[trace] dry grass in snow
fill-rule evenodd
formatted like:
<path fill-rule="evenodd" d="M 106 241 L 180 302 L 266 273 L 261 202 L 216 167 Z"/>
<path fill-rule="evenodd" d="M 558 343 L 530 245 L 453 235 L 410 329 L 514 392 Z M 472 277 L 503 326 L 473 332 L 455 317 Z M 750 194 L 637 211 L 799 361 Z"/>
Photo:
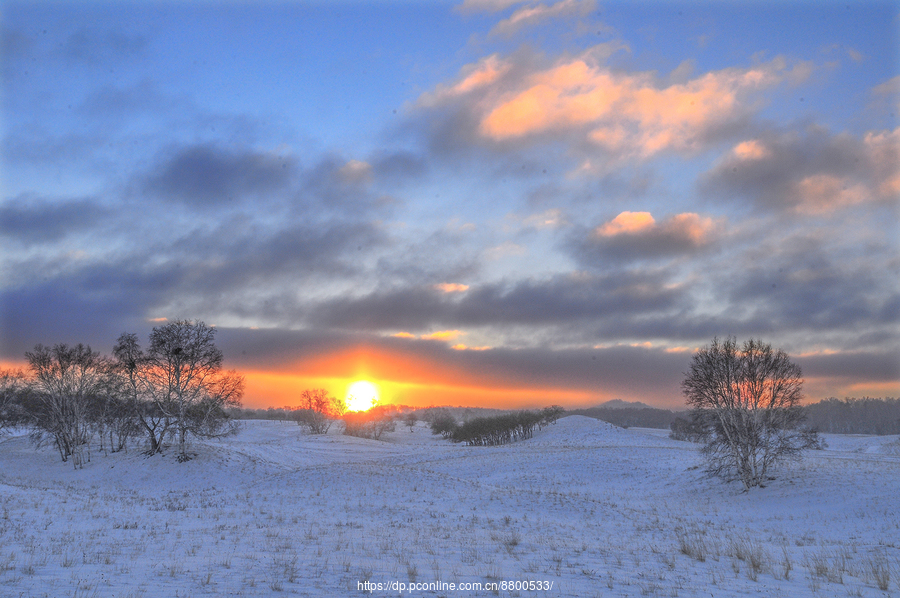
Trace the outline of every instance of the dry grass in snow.
<path fill-rule="evenodd" d="M 481 583 L 482 590 L 414 592 L 424 596 L 784 596 L 885 596 L 900 592 L 900 445 L 898 437 L 826 436 L 827 450 L 808 452 L 802 462 L 780 469 L 768 487 L 743 493 L 740 484 L 705 478 L 696 445 L 666 439 L 663 431 L 625 430 L 585 417 L 569 416 L 524 442 L 502 447 L 463 447 L 440 440 L 421 423 L 411 432 L 405 426 L 377 441 L 339 435 L 307 436 L 293 423 L 246 421 L 239 436 L 192 445 L 197 458 L 177 464 L 174 453 L 146 458 L 135 447 L 126 454 L 95 455 L 83 470 L 73 472 L 51 449 L 35 449 L 23 434 L 0 438 L 0 595 L 29 597 L 364 596 L 359 583 Z M 528 580 L 554 583 L 550 590 L 490 589 L 493 582 Z"/>

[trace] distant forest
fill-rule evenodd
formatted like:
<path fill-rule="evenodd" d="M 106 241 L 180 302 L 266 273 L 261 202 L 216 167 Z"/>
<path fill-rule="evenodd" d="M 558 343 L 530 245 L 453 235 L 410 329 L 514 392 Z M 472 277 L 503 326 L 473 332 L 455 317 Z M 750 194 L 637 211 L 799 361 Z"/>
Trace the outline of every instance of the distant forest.
<path fill-rule="evenodd" d="M 808 427 L 824 433 L 893 435 L 900 434 L 900 398 L 877 398 L 863 397 L 841 399 L 829 398 L 804 407 Z M 581 415 L 601 420 L 624 428 L 635 427 L 669 429 L 677 417 L 686 417 L 686 412 L 661 409 L 643 406 L 637 407 L 622 406 L 610 407 L 599 406 L 590 408 L 567 410 L 565 415 Z M 412 412 L 417 414 L 420 419 L 428 421 L 433 410 L 449 411 L 458 422 L 465 422 L 475 417 L 500 415 L 507 411 L 496 409 L 449 407 L 416 409 L 408 406 L 384 405 L 386 409 L 397 417 Z M 231 409 L 231 416 L 242 419 L 257 419 L 290 420 L 292 408 L 287 407 L 262 409 Z"/>
<path fill-rule="evenodd" d="M 831 398 L 804 407 L 808 425 L 820 432 L 851 434 L 868 434 L 887 435 L 900 434 L 900 398 L 846 398 L 842 400 Z"/>
<path fill-rule="evenodd" d="M 825 433 L 890 435 L 900 434 L 900 398 L 879 398 L 863 397 L 842 399 L 830 398 L 802 407 L 807 419 L 806 423 L 809 428 Z M 676 418 L 685 416 L 685 412 L 644 407 L 640 408 L 626 407 L 595 407 L 586 409 L 570 410 L 566 414 L 579 414 L 602 420 L 621 427 L 639 427 L 668 429 Z"/>

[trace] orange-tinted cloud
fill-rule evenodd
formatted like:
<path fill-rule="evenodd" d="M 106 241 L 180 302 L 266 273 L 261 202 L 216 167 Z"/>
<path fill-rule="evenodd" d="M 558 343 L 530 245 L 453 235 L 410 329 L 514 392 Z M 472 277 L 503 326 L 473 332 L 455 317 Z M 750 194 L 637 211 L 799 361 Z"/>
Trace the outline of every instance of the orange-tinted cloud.
<path fill-rule="evenodd" d="M 621 234 L 635 234 L 644 231 L 652 230 L 656 225 L 655 220 L 649 212 L 634 212 L 626 211 L 621 213 L 611 221 L 606 223 L 597 229 L 596 233 L 601 236 L 611 236 Z"/>
<path fill-rule="evenodd" d="M 434 288 L 444 293 L 458 293 L 467 291 L 469 289 L 469 285 L 462 284 L 456 283 L 441 283 L 434 285 Z"/>
<path fill-rule="evenodd" d="M 612 253 L 624 257 L 650 257 L 656 255 L 670 256 L 674 254 L 688 252 L 711 244 L 719 237 L 723 227 L 723 221 L 693 213 L 676 214 L 658 224 L 649 212 L 626 212 L 621 213 L 613 219 L 595 228 L 592 237 L 592 242 L 595 248 L 605 253 Z"/>
<path fill-rule="evenodd" d="M 596 9 L 596 4 L 595 0 L 562 0 L 548 5 L 542 4 L 531 4 L 518 9 L 508 18 L 501 21 L 491 30 L 491 34 L 506 36 L 512 35 L 526 27 L 532 27 L 551 19 L 577 17 L 585 17 Z"/>
<path fill-rule="evenodd" d="M 362 184 L 371 181 L 372 177 L 372 166 L 365 162 L 357 160 L 351 160 L 338 169 L 338 174 L 341 180 L 348 184 Z"/>
<path fill-rule="evenodd" d="M 484 138 L 501 141 L 547 134 L 573 134 L 619 158 L 645 158 L 667 150 L 692 153 L 705 146 L 705 136 L 713 129 L 741 119 L 755 109 L 754 93 L 777 84 L 792 75 L 785 60 L 780 58 L 749 68 L 730 68 L 707 73 L 683 83 L 665 85 L 654 74 L 615 72 L 602 64 L 608 55 L 623 46 L 597 46 L 577 58 L 563 60 L 545 69 L 538 69 L 504 85 L 484 91 L 474 108 L 479 120 L 479 134 Z M 512 68 L 512 64 L 491 56 L 492 72 L 499 73 Z"/>
<path fill-rule="evenodd" d="M 440 340 L 445 341 L 454 340 L 465 333 L 459 330 L 445 330 L 439 331 L 419 336 L 422 340 Z"/>
<path fill-rule="evenodd" d="M 418 100 L 419 105 L 431 107 L 459 97 L 469 93 L 489 86 L 497 81 L 510 70 L 510 65 L 501 61 L 498 55 L 495 54 L 484 58 L 474 64 L 464 67 L 461 72 L 461 76 L 458 82 L 452 86 L 438 85 L 434 92 L 425 92 Z"/>
<path fill-rule="evenodd" d="M 870 196 L 869 191 L 864 185 L 855 183 L 850 179 L 822 173 L 806 177 L 797 182 L 794 187 L 797 200 L 796 210 L 801 213 L 818 214 L 831 212 L 836 209 L 864 203 Z"/>
<path fill-rule="evenodd" d="M 746 194 L 771 207 L 806 215 L 827 215 L 846 208 L 857 208 L 865 204 L 887 204 L 896 202 L 900 196 L 900 129 L 867 132 L 861 139 L 845 134 L 832 135 L 822 128 L 812 127 L 803 133 L 768 134 L 758 138 L 745 140 L 735 145 L 704 178 L 700 187 L 709 194 L 722 195 Z"/>
<path fill-rule="evenodd" d="M 559 228 L 568 224 L 568 223 L 561 210 L 557 208 L 552 208 L 538 214 L 534 214 L 523 219 L 522 224 L 523 226 L 536 229 Z"/>
<path fill-rule="evenodd" d="M 392 334 L 391 336 L 396 338 L 407 339 L 436 340 L 441 341 L 451 341 L 465 334 L 465 332 L 458 330 L 443 330 L 416 336 L 418 335 L 403 331 Z"/>
<path fill-rule="evenodd" d="M 769 157 L 770 153 L 763 143 L 758 140 L 748 140 L 740 143 L 735 146 L 732 151 L 737 158 L 743 160 L 757 160 Z"/>

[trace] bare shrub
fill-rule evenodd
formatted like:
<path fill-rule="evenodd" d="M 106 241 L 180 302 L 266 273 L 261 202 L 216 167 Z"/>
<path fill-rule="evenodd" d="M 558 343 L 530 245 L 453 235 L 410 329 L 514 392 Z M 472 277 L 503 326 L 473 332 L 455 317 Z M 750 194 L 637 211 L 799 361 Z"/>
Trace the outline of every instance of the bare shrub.
<path fill-rule="evenodd" d="M 384 432 L 395 430 L 395 421 L 393 412 L 385 406 L 377 406 L 363 412 L 353 412 L 345 413 L 343 417 L 344 425 L 344 434 L 359 437 L 374 439 L 380 439 Z"/>
<path fill-rule="evenodd" d="M 479 417 L 471 419 L 455 429 L 452 435 L 452 440 L 456 442 L 463 442 L 471 446 L 492 446 L 506 444 L 532 437 L 534 429 L 544 417 L 538 412 L 524 410 L 519 412 L 489 417 Z"/>
<path fill-rule="evenodd" d="M 0 431 L 7 426 L 13 426 L 25 420 L 25 414 L 22 408 L 22 402 L 27 391 L 27 378 L 25 373 L 20 370 L 0 370 Z"/>
<path fill-rule="evenodd" d="M 430 427 L 432 434 L 439 434 L 445 439 L 451 438 L 458 425 L 454 417 L 447 410 L 442 410 L 434 414 L 431 418 Z"/>
<path fill-rule="evenodd" d="M 303 390 L 298 408 L 292 412 L 292 418 L 300 425 L 306 427 L 310 434 L 323 434 L 327 433 L 334 421 L 344 415 L 347 408 L 344 400 L 331 396 L 325 389 Z"/>

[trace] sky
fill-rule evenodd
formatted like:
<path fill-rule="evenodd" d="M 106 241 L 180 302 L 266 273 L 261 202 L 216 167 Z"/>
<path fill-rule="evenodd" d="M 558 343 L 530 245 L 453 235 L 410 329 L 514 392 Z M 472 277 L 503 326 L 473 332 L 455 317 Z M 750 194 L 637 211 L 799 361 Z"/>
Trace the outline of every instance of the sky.
<path fill-rule="evenodd" d="M 899 6 L 891 2 L 605 2 L 598 0 L 465 0 L 461 2 L 215 2 L 38 2 L 0 2 L 0 128 L 0 362 L 14 368 L 35 344 L 83 343 L 108 354 L 121 332 L 137 332 L 145 342 L 152 327 L 183 318 L 215 325 L 226 366 L 245 375 L 247 407 L 294 405 L 302 389 L 322 387 L 339 396 L 357 379 L 375 382 L 385 403 L 498 407 L 585 406 L 616 398 L 674 409 L 685 404 L 679 387 L 695 350 L 717 337 L 758 338 L 787 352 L 803 369 L 806 400 L 853 396 L 900 396 L 900 168 Z"/>

